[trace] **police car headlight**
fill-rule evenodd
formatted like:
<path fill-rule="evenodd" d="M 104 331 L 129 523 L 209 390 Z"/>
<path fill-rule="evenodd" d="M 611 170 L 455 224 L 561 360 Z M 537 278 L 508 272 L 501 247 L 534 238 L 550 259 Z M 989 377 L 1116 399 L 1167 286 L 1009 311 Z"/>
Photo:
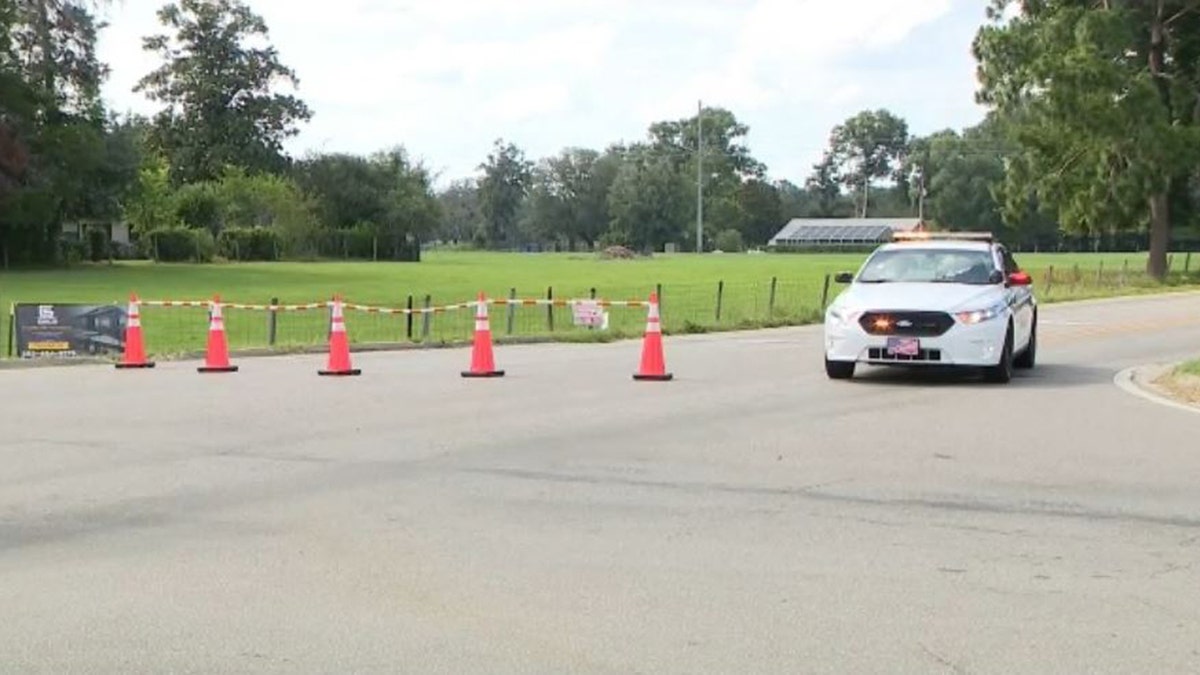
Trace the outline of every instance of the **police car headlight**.
<path fill-rule="evenodd" d="M 859 316 L 860 312 L 850 310 L 844 307 L 830 307 L 826 312 L 826 321 L 838 325 L 845 325 L 851 323 Z"/>
<path fill-rule="evenodd" d="M 971 325 L 982 323 L 1004 315 L 1007 305 L 1003 301 L 989 307 L 981 309 L 965 311 L 957 313 L 956 317 L 959 322 L 964 324 Z"/>

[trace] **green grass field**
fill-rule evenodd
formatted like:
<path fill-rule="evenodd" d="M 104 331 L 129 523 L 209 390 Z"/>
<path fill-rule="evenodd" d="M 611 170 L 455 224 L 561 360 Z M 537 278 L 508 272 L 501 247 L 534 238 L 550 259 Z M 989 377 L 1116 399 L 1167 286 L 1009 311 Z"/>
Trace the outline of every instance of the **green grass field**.
<path fill-rule="evenodd" d="M 1186 375 L 1200 377 L 1200 360 L 1193 360 L 1180 365 L 1175 369 L 1175 373 L 1179 375 Z"/>
<path fill-rule="evenodd" d="M 422 307 L 428 294 L 433 306 L 471 301 L 480 290 L 492 297 L 507 297 L 513 288 L 520 298 L 545 298 L 550 288 L 555 299 L 596 297 L 608 299 L 644 299 L 661 284 L 664 329 L 679 332 L 802 323 L 819 317 L 825 275 L 858 267 L 863 254 L 680 254 L 633 260 L 603 260 L 591 254 L 521 254 L 474 252 L 429 252 L 421 263 L 250 263 L 199 265 L 171 265 L 146 262 L 87 265 L 65 270 L 0 272 L 0 303 L 123 303 L 132 291 L 145 300 L 206 300 L 217 294 L 230 303 L 265 304 L 275 297 L 283 304 L 319 302 L 339 292 L 351 303 L 403 308 L 411 294 L 415 307 Z M 1034 275 L 1037 292 L 1044 302 L 1160 290 L 1144 276 L 1145 254 L 1018 254 L 1018 262 Z M 587 340 L 639 336 L 645 324 L 644 308 L 611 308 L 608 332 L 572 326 L 570 307 L 492 307 L 492 332 L 500 341 L 510 336 Z M 448 343 L 469 340 L 473 329 L 470 309 L 413 317 L 411 330 L 406 316 L 349 312 L 346 318 L 351 340 L 358 344 L 404 342 Z M 204 308 L 143 308 L 143 324 L 149 350 L 158 356 L 203 351 L 208 324 Z M 323 311 L 278 313 L 274 348 L 322 345 L 328 321 Z M 268 346 L 268 314 L 262 311 L 229 309 L 225 315 L 230 344 L 234 350 Z M 1200 280 L 1200 275 L 1182 275 L 1184 267 L 1200 267 L 1181 254 L 1174 257 L 1172 285 Z M 719 282 L 723 282 L 719 320 L 717 312 Z M 840 288 L 832 284 L 828 297 L 834 297 Z M 10 335 L 5 311 L 3 335 Z"/>

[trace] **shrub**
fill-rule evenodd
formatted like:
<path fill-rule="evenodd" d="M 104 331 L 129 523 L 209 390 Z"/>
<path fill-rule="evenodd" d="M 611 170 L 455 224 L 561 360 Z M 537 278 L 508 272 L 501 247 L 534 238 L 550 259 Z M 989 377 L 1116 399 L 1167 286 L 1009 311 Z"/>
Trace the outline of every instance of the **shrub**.
<path fill-rule="evenodd" d="M 191 229 L 183 227 L 165 227 L 152 230 L 141 239 L 147 255 L 155 260 L 163 262 L 184 262 L 188 261 L 211 262 L 216 254 L 217 250 L 216 242 L 211 233 L 203 229 Z"/>
<path fill-rule="evenodd" d="M 273 261 L 278 259 L 281 246 L 280 238 L 274 230 L 261 227 L 230 227 L 222 230 L 217 240 L 218 250 L 223 257 L 234 260 Z"/>
<path fill-rule="evenodd" d="M 741 252 L 744 248 L 744 244 L 742 236 L 739 231 L 732 229 L 727 229 L 722 231 L 717 235 L 715 243 L 716 249 L 727 252 Z"/>

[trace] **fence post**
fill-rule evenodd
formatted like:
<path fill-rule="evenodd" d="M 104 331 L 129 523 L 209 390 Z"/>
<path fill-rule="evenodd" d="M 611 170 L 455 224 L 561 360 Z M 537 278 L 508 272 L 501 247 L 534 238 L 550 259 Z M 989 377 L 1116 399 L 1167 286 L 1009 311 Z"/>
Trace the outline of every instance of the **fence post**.
<path fill-rule="evenodd" d="M 413 336 L 413 318 L 412 311 L 414 307 L 413 301 L 413 297 L 410 293 L 407 297 L 407 302 L 406 306 L 408 311 L 406 314 L 406 339 L 412 342 Z"/>
<path fill-rule="evenodd" d="M 1053 285 L 1054 275 L 1054 266 L 1050 265 L 1047 270 L 1046 281 L 1046 296 L 1050 296 Z"/>
<path fill-rule="evenodd" d="M 1103 286 L 1103 276 L 1104 262 L 1102 258 L 1099 263 L 1097 274 L 1096 281 L 1097 286 Z"/>
<path fill-rule="evenodd" d="M 7 351 L 7 357 L 12 358 L 14 354 L 15 328 L 15 303 L 11 303 L 10 308 L 8 328 Z"/>
<path fill-rule="evenodd" d="M 378 236 L 374 235 L 372 241 L 372 262 L 378 262 Z"/>
<path fill-rule="evenodd" d="M 719 324 L 721 320 L 721 315 L 723 292 L 723 280 L 719 280 L 718 284 L 715 315 L 716 321 Z"/>
<path fill-rule="evenodd" d="M 430 294 L 426 294 L 424 298 L 424 307 L 426 311 L 422 313 L 422 342 L 427 341 L 430 333 L 432 316 L 432 312 L 428 311 L 431 307 L 432 298 Z"/>
<path fill-rule="evenodd" d="M 768 317 L 769 319 L 773 318 L 776 295 L 777 278 L 773 276 L 771 279 L 769 295 L 768 310 Z"/>
<path fill-rule="evenodd" d="M 1173 254 L 1168 254 L 1167 259 L 1166 270 L 1166 274 L 1169 275 L 1171 271 L 1173 264 L 1174 257 Z"/>
<path fill-rule="evenodd" d="M 515 313 L 516 309 L 515 301 L 517 294 L 515 287 L 511 287 L 509 295 L 509 303 L 507 307 L 507 334 L 512 335 L 514 328 Z"/>
<path fill-rule="evenodd" d="M 656 283 L 656 296 L 658 303 L 661 316 L 661 314 L 663 303 L 662 299 L 663 295 L 663 288 L 661 283 Z"/>
<path fill-rule="evenodd" d="M 1128 263 L 1128 259 L 1126 257 L 1123 261 L 1122 271 L 1120 278 L 1120 286 L 1123 287 L 1127 284 Z"/>
<path fill-rule="evenodd" d="M 268 313 L 268 345 L 273 347 L 276 343 L 277 329 L 277 316 L 279 300 L 276 296 L 270 299 L 270 305 Z"/>
<path fill-rule="evenodd" d="M 820 306 L 820 311 L 823 313 L 827 307 L 829 290 L 831 281 L 831 275 L 827 272 L 824 276 L 823 287 Z"/>
<path fill-rule="evenodd" d="M 549 332 L 553 332 L 554 329 L 553 294 L 552 286 L 547 288 L 547 299 L 549 302 L 547 306 L 547 319 Z"/>
<path fill-rule="evenodd" d="M 1191 251 L 1187 251 L 1185 255 L 1185 263 L 1183 273 L 1184 275 L 1188 275 L 1190 272 L 1190 267 Z"/>

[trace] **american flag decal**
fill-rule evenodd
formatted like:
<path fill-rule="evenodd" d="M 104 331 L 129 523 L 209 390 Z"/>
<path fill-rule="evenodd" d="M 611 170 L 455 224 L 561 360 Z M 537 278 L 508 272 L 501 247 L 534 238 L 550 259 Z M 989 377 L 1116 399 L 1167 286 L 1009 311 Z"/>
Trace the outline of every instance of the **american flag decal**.
<path fill-rule="evenodd" d="M 898 338 L 889 341 L 888 350 L 891 354 L 899 356 L 917 356 L 919 353 L 919 340 L 914 338 Z"/>

